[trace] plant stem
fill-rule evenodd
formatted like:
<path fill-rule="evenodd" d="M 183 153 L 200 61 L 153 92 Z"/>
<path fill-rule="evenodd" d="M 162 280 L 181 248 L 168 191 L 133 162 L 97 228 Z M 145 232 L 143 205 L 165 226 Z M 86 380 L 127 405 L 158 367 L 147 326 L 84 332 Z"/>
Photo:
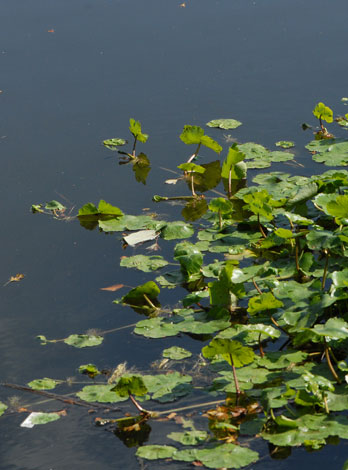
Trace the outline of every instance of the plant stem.
<path fill-rule="evenodd" d="M 327 250 L 325 250 L 326 256 L 326 258 L 324 270 L 322 281 L 322 290 L 324 290 L 325 286 L 326 279 L 327 275 L 329 260 L 329 251 Z"/>
<path fill-rule="evenodd" d="M 193 197 L 197 197 L 197 196 L 194 189 L 194 174 L 195 173 L 191 172 L 191 187 L 192 195 Z"/>
<path fill-rule="evenodd" d="M 231 174 L 232 173 L 231 168 L 229 172 L 228 185 L 228 193 L 229 199 L 232 195 L 232 191 Z"/>
<path fill-rule="evenodd" d="M 233 374 L 236 390 L 237 395 L 240 395 L 241 393 L 239 386 L 238 380 L 237 378 L 236 371 L 233 360 L 232 355 L 233 354 L 229 354 L 230 359 L 232 368 Z"/>
<path fill-rule="evenodd" d="M 260 221 L 260 216 L 258 213 L 257 216 L 258 225 L 261 235 L 262 233 L 263 238 L 266 238 L 267 236 L 264 231 Z"/>
<path fill-rule="evenodd" d="M 133 158 L 135 158 L 136 146 L 137 141 L 137 137 L 135 137 L 134 140 L 133 148 L 132 150 L 132 154 Z"/>
<path fill-rule="evenodd" d="M 260 295 L 262 295 L 262 291 L 261 290 L 254 279 L 253 277 L 252 279 L 253 285 L 254 285 L 257 291 Z"/>
<path fill-rule="evenodd" d="M 151 307 L 156 310 L 157 310 L 157 308 L 153 303 L 149 297 L 145 294 L 143 294 L 144 297 L 146 301 L 150 306 Z"/>
<path fill-rule="evenodd" d="M 330 356 L 329 349 L 325 341 L 324 345 L 325 349 L 325 356 L 330 370 L 333 376 L 339 385 L 340 383 L 341 385 L 341 381 L 336 372 L 332 364 Z"/>
<path fill-rule="evenodd" d="M 262 358 L 264 357 L 264 352 L 261 341 L 261 332 L 259 335 L 258 342 L 261 359 Z"/>
<path fill-rule="evenodd" d="M 222 229 L 222 215 L 220 209 L 218 213 L 219 215 L 219 225 L 221 231 Z"/>
<path fill-rule="evenodd" d="M 129 394 L 129 397 L 130 399 L 134 405 L 141 413 L 150 414 L 150 412 L 149 412 L 140 406 L 140 405 L 135 399 L 132 395 L 133 394 Z"/>
<path fill-rule="evenodd" d="M 326 413 L 329 414 L 330 412 L 328 407 L 327 398 L 326 396 L 323 397 L 325 408 Z"/>
<path fill-rule="evenodd" d="M 197 156 L 200 149 L 201 143 L 199 143 L 195 152 L 188 160 L 187 163 L 191 163 Z"/>

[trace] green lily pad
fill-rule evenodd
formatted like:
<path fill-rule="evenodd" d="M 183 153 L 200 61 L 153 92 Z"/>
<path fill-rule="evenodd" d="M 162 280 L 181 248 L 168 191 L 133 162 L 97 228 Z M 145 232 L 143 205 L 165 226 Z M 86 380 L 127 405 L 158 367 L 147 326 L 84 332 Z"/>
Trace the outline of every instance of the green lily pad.
<path fill-rule="evenodd" d="M 281 147 L 285 149 L 291 148 L 295 146 L 295 143 L 291 141 L 286 141 L 282 140 L 284 141 L 279 141 L 274 144 L 278 147 Z"/>
<path fill-rule="evenodd" d="M 306 147 L 310 152 L 315 152 L 312 159 L 318 162 L 323 163 L 328 166 L 348 166 L 348 139 L 325 139 L 323 140 L 315 140 L 310 142 Z"/>
<path fill-rule="evenodd" d="M 128 257 L 121 257 L 120 267 L 135 268 L 144 272 L 149 272 L 154 271 L 160 269 L 169 263 L 161 256 L 151 255 L 153 256 L 138 255 Z"/>
<path fill-rule="evenodd" d="M 168 438 L 177 442 L 179 442 L 184 445 L 195 445 L 200 444 L 205 441 L 206 441 L 208 437 L 208 433 L 204 431 L 192 430 L 193 431 L 177 432 L 173 432 L 167 435 Z"/>
<path fill-rule="evenodd" d="M 52 379 L 48 378 L 43 378 L 45 379 L 37 379 L 32 381 L 28 383 L 29 387 L 30 387 L 35 390 L 47 390 L 54 389 L 58 383 L 58 382 Z"/>
<path fill-rule="evenodd" d="M 145 446 L 142 446 L 137 449 L 136 454 L 137 457 L 144 458 L 150 460 L 154 460 L 171 458 L 174 453 L 175 453 L 177 449 L 175 447 L 163 445 L 164 446 L 158 445 L 149 445 Z"/>
<path fill-rule="evenodd" d="M 161 338 L 173 336 L 176 336 L 180 331 L 179 325 L 174 323 L 169 320 L 157 317 L 152 318 L 139 321 L 136 325 L 134 332 L 136 334 L 150 338 Z"/>
<path fill-rule="evenodd" d="M 111 391 L 115 385 L 108 385 L 103 384 L 99 385 L 92 385 L 86 386 L 80 391 L 76 393 L 76 396 L 85 401 L 93 403 L 93 402 L 106 403 L 114 403 L 124 401 L 128 399 L 128 395 L 126 396 L 121 396 L 116 393 L 117 392 Z"/>
<path fill-rule="evenodd" d="M 72 334 L 64 340 L 64 343 L 77 348 L 91 347 L 100 345 L 103 341 L 103 337 L 102 336 L 94 335 L 76 334 Z"/>
<path fill-rule="evenodd" d="M 238 127 L 243 124 L 239 121 L 234 119 L 214 119 L 216 120 L 212 120 L 205 124 L 209 127 L 218 128 L 227 130 L 230 129 L 234 129 Z"/>
<path fill-rule="evenodd" d="M 195 461 L 202 462 L 205 467 L 212 468 L 221 468 L 238 469 L 257 461 L 259 457 L 258 453 L 247 448 L 228 443 L 204 449 L 193 449 L 177 451 L 171 456 L 174 460 L 180 460 L 188 462 Z"/>
<path fill-rule="evenodd" d="M 125 145 L 127 142 L 127 141 L 121 138 L 110 138 L 112 139 L 107 139 L 103 141 L 103 145 L 109 149 L 112 150 L 118 150 L 118 147 Z"/>
<path fill-rule="evenodd" d="M 168 358 L 174 360 L 179 360 L 187 358 L 192 356 L 192 353 L 183 348 L 175 346 L 171 347 L 164 350 L 163 349 L 162 355 L 163 357 Z"/>
<path fill-rule="evenodd" d="M 175 222 L 170 222 L 162 229 L 161 233 L 161 237 L 167 240 L 181 239 L 190 238 L 194 234 L 194 230 L 192 225 L 179 221 Z"/>
<path fill-rule="evenodd" d="M 151 399 L 162 403 L 166 403 L 174 401 L 181 397 L 189 394 L 192 390 L 192 377 L 188 375 L 184 375 L 176 372 L 166 374 L 150 375 L 145 375 L 142 377 L 150 395 L 151 393 Z"/>

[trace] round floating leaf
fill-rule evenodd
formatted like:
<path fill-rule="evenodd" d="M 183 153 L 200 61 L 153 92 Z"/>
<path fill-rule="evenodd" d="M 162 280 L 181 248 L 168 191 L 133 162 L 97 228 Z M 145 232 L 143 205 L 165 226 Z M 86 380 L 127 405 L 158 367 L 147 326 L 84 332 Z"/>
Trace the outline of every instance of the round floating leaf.
<path fill-rule="evenodd" d="M 143 396 L 147 394 L 148 390 L 146 386 L 142 377 L 136 376 L 122 376 L 118 381 L 116 385 L 110 390 L 117 393 L 121 397 L 128 397 L 130 394 L 138 396 Z"/>
<path fill-rule="evenodd" d="M 124 401 L 128 399 L 128 395 L 124 397 L 122 397 L 115 392 L 111 391 L 114 385 L 107 385 L 101 384 L 103 385 L 95 385 L 85 386 L 80 392 L 76 393 L 76 396 L 85 401 L 89 402 L 112 403 Z"/>
<path fill-rule="evenodd" d="M 194 431 L 177 432 L 173 432 L 167 435 L 168 438 L 177 442 L 179 442 L 184 445 L 195 445 L 200 444 L 205 441 L 206 441 L 208 437 L 208 433 L 204 431 L 192 430 Z"/>
<path fill-rule="evenodd" d="M 153 256 L 137 255 L 131 257 L 121 257 L 120 267 L 135 268 L 144 272 L 149 272 L 157 270 L 169 264 L 162 256 L 151 255 Z"/>
<path fill-rule="evenodd" d="M 172 457 L 172 456 L 176 450 L 176 448 L 171 446 L 151 445 L 147 445 L 149 446 L 142 446 L 137 449 L 136 456 L 142 458 L 144 458 L 150 460 L 164 459 Z"/>
<path fill-rule="evenodd" d="M 329 123 L 333 122 L 333 112 L 331 108 L 327 107 L 324 103 L 320 102 L 314 107 L 313 114 L 316 118 L 324 120 Z"/>
<path fill-rule="evenodd" d="M 3 414 L 8 407 L 6 404 L 0 401 L 0 417 Z"/>
<path fill-rule="evenodd" d="M 274 144 L 278 147 L 281 147 L 285 149 L 291 148 L 295 146 L 295 143 L 291 141 L 279 141 Z"/>
<path fill-rule="evenodd" d="M 64 340 L 65 343 L 71 346 L 78 348 L 91 347 L 100 345 L 103 341 L 103 336 L 93 335 L 77 334 L 73 334 Z"/>
<path fill-rule="evenodd" d="M 227 130 L 228 129 L 234 129 L 238 127 L 243 124 L 239 121 L 234 119 L 214 119 L 216 120 L 212 120 L 205 124 L 209 127 L 218 128 Z"/>
<path fill-rule="evenodd" d="M 103 141 L 103 145 L 109 149 L 112 150 L 117 150 L 118 147 L 121 146 L 125 145 L 127 142 L 126 140 L 119 138 L 110 138 L 112 139 L 107 139 Z"/>
<path fill-rule="evenodd" d="M 309 143 L 306 147 L 309 151 L 314 152 L 313 159 L 318 162 L 323 163 L 328 166 L 348 166 L 348 140 L 344 139 L 325 139 L 323 140 L 315 140 Z"/>
<path fill-rule="evenodd" d="M 209 468 L 221 468 L 238 469 L 257 461 L 259 457 L 258 453 L 247 448 L 228 443 L 205 449 L 195 449 L 176 451 L 172 456 L 173 460 L 192 461 L 198 461 L 203 463 L 203 465 Z"/>
<path fill-rule="evenodd" d="M 44 378 L 42 379 L 37 379 L 32 381 L 28 383 L 29 387 L 30 387 L 35 390 L 45 390 L 54 389 L 58 383 L 58 382 L 52 379 L 48 378 Z"/>
<path fill-rule="evenodd" d="M 162 229 L 161 233 L 161 237 L 167 240 L 180 239 L 188 238 L 192 236 L 194 234 L 194 230 L 192 226 L 192 225 L 179 221 L 175 222 L 170 222 Z"/>
<path fill-rule="evenodd" d="M 150 395 L 151 393 L 151 399 L 164 403 L 171 402 L 176 400 L 181 397 L 189 394 L 192 390 L 192 377 L 188 375 L 184 375 L 177 372 L 154 375 L 146 375 L 142 377 Z"/>
<path fill-rule="evenodd" d="M 237 367 L 241 367 L 250 363 L 254 360 L 254 353 L 252 349 L 248 347 L 243 346 L 239 341 L 235 341 L 227 339 L 215 338 L 209 344 L 202 349 L 203 356 L 209 359 L 212 359 L 218 355 L 220 355 L 231 365 L 231 355 L 234 365 Z"/>
<path fill-rule="evenodd" d="M 192 356 L 192 353 L 183 348 L 175 346 L 171 347 L 164 350 L 163 349 L 162 355 L 163 357 L 168 358 L 174 360 L 179 360 L 187 358 Z"/>
<path fill-rule="evenodd" d="M 158 317 L 148 319 L 139 321 L 136 325 L 134 332 L 136 334 L 151 338 L 162 338 L 166 337 L 175 336 L 180 332 L 179 325 L 163 319 Z"/>

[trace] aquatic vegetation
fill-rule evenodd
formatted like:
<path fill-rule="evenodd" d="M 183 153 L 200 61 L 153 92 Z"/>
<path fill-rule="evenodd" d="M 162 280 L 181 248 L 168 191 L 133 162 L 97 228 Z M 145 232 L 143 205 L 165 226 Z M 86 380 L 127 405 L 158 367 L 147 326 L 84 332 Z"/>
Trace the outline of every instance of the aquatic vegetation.
<path fill-rule="evenodd" d="M 122 257 L 120 267 L 137 270 L 155 278 L 131 289 L 114 303 L 147 316 L 133 324 L 94 334 L 71 335 L 67 338 L 48 340 L 42 334 L 38 337 L 43 345 L 59 342 L 78 347 L 98 346 L 106 335 L 127 328 L 149 345 L 157 338 L 171 338 L 171 346 L 162 352 L 157 370 L 129 372 L 123 367 L 108 380 L 100 365 L 84 364 L 78 370 L 94 381 L 80 390 L 73 384 L 80 405 L 97 408 L 109 403 L 119 403 L 119 417 L 96 418 L 96 424 L 108 426 L 128 447 L 137 446 L 136 456 L 150 460 L 163 459 L 193 463 L 210 468 L 241 468 L 259 460 L 258 443 L 261 438 L 287 457 L 296 445 L 314 451 L 324 446 L 335 436 L 341 439 L 348 438 L 348 269 L 348 172 L 342 169 L 333 169 L 312 177 L 294 176 L 278 171 L 251 175 L 252 169 L 269 167 L 273 161 L 293 161 L 293 155 L 285 151 L 271 151 L 256 143 L 232 144 L 225 160 L 199 165 L 193 163 L 202 144 L 220 154 L 222 147 L 197 126 L 185 126 L 180 138 L 187 144 L 198 145 L 190 161 L 179 166 L 187 175 L 192 195 L 174 197 L 187 204 L 184 208 L 191 222 L 159 220 L 157 216 L 130 215 L 102 200 L 97 207 L 90 202 L 80 209 L 77 217 L 83 227 L 90 229 L 98 227 L 101 233 L 116 234 L 121 242 L 146 250 L 148 241 L 166 244 L 173 248 L 172 255 L 156 256 L 143 253 Z M 312 140 L 307 146 L 316 161 L 335 166 L 348 164 L 346 139 Z M 152 420 L 165 421 L 173 430 L 161 441 L 144 445 L 150 438 Z M 59 389 L 64 382 L 45 378 L 30 382 L 39 394 L 51 388 Z M 320 122 L 333 122 L 331 110 L 320 102 L 314 111 Z M 215 191 L 212 197 L 197 197 L 198 188 Z M 137 409 L 134 415 L 126 416 L 129 399 Z M 182 407 L 158 407 L 182 399 Z M 141 140 L 141 128 L 135 127 L 134 140 Z M 121 283 L 105 289 L 115 291 L 126 287 Z M 222 178 L 225 194 L 216 189 Z M 191 414 L 196 407 L 204 410 L 202 415 Z M 167 299 L 176 295 L 174 305 L 167 305 Z M 169 201 L 170 197 L 156 196 L 156 201 Z M 0 404 L 0 414 L 6 412 L 6 404 Z M 167 444 L 167 438 L 175 442 L 175 447 Z M 195 404 L 185 399 L 195 396 Z M 248 168 L 249 186 L 245 183 Z M 166 296 L 167 289 L 172 289 L 170 296 Z"/>

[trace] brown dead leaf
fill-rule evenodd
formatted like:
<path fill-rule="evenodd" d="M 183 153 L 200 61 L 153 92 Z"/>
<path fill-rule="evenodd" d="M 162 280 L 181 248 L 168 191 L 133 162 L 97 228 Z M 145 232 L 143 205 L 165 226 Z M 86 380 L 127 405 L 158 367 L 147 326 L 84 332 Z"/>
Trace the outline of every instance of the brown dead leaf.
<path fill-rule="evenodd" d="M 54 33 L 56 31 L 53 29 L 51 29 L 46 32 L 50 33 Z"/>
<path fill-rule="evenodd" d="M 186 7 L 186 3 L 184 3 L 186 2 L 182 3 L 179 5 L 181 8 L 185 8 Z"/>
<path fill-rule="evenodd" d="M 16 411 L 20 413 L 25 412 L 30 412 L 27 408 L 23 407 L 21 407 L 16 410 Z"/>
<path fill-rule="evenodd" d="M 167 416 L 167 418 L 168 420 L 173 419 L 177 416 L 177 413 L 173 412 L 171 413 Z"/>
<path fill-rule="evenodd" d="M 203 467 L 203 466 L 202 462 L 198 461 L 194 461 L 193 460 L 192 465 L 198 467 Z"/>
<path fill-rule="evenodd" d="M 114 292 L 124 287 L 124 285 L 122 284 L 116 284 L 114 285 L 102 288 L 99 289 L 101 290 Z"/>
<path fill-rule="evenodd" d="M 58 415 L 63 416 L 67 416 L 67 411 L 64 409 L 61 410 L 56 412 Z"/>
<path fill-rule="evenodd" d="M 5 286 L 12 282 L 17 282 L 21 281 L 24 277 L 24 274 L 20 273 L 18 273 L 14 276 L 11 276 L 9 279 L 4 285 Z"/>

